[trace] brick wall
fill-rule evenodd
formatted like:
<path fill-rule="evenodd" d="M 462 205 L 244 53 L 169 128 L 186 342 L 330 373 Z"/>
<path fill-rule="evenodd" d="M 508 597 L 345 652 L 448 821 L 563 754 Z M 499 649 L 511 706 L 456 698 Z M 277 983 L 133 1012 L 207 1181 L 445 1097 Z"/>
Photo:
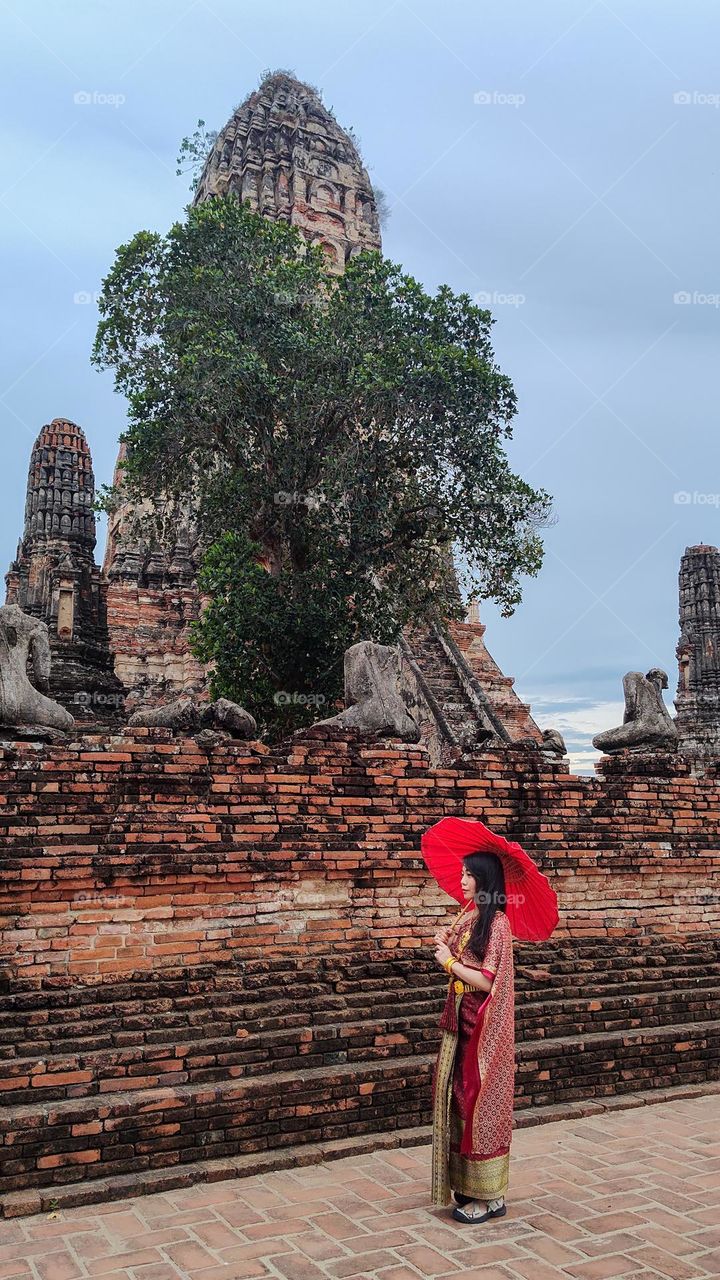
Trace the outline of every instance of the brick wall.
<path fill-rule="evenodd" d="M 484 753 L 475 767 L 430 770 L 422 748 L 360 741 L 339 731 L 310 730 L 275 755 L 257 744 L 221 745 L 208 752 L 165 731 L 137 729 L 61 747 L 9 745 L 0 759 L 0 917 L 3 921 L 0 1016 L 0 1212 L 6 1216 L 162 1189 L 295 1163 L 427 1137 L 431 1078 L 447 979 L 432 959 L 431 937 L 449 902 L 429 881 L 419 855 L 420 833 L 445 813 L 473 815 L 519 839 L 547 871 L 560 893 L 561 925 L 547 944 L 516 944 L 516 1117 L 521 1124 L 621 1095 L 634 1106 L 670 1089 L 680 1096 L 717 1078 L 720 1047 L 719 814 L 717 779 L 691 777 L 688 764 L 661 757 L 606 762 L 603 779 L 574 778 L 536 752 L 516 749 Z"/>
<path fill-rule="evenodd" d="M 556 938 L 718 932 L 719 914 L 720 782 L 690 776 L 687 764 L 660 757 L 634 758 L 632 775 L 607 760 L 605 778 L 580 779 L 534 752 L 503 750 L 484 754 L 477 766 L 430 771 L 421 747 L 356 741 L 352 735 L 310 730 L 279 755 L 252 744 L 220 745 L 208 754 L 191 739 L 174 739 L 168 731 L 134 729 L 110 738 L 87 736 L 71 746 L 6 745 L 0 760 L 0 917 L 5 925 L 0 961 L 5 975 L 30 985 L 61 974 L 83 980 L 126 976 L 134 971 L 211 963 L 228 964 L 261 957 L 408 949 L 427 944 L 449 903 L 430 883 L 419 857 L 420 833 L 445 814 L 473 815 L 522 842 L 551 878 L 560 896 L 561 922 Z"/>

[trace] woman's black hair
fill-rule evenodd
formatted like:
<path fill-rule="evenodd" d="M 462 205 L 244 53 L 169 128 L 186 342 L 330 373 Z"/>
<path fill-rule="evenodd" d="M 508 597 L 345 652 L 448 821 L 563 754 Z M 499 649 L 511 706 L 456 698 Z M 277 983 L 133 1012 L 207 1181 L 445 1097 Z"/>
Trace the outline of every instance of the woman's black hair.
<path fill-rule="evenodd" d="M 500 859 L 493 853 L 478 853 L 465 856 L 462 861 L 468 873 L 474 878 L 476 885 L 475 901 L 478 908 L 478 913 L 468 945 L 480 963 L 484 959 L 493 920 L 497 911 L 504 911 L 506 899 L 504 870 Z"/>

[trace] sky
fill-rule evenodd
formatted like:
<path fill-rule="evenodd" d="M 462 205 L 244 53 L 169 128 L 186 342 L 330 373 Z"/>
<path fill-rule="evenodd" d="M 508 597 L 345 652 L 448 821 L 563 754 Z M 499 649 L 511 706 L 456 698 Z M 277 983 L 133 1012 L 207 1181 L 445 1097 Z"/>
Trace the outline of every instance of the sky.
<path fill-rule="evenodd" d="M 319 88 L 341 124 L 358 134 L 371 179 L 386 192 L 391 211 L 383 233 L 384 252 L 432 290 L 445 282 L 491 309 L 496 360 L 515 386 L 520 404 L 508 450 L 515 471 L 553 495 L 555 522 L 543 532 L 546 560 L 537 578 L 523 580 L 523 602 L 508 620 L 488 601 L 480 605 L 487 646 L 541 726 L 561 729 L 575 772 L 593 773 L 592 734 L 623 722 L 623 673 L 659 666 L 669 672 L 668 708 L 676 691 L 677 575 L 682 551 L 698 542 L 717 544 L 720 495 L 717 334 L 720 316 L 716 239 L 719 219 L 720 9 L 714 1 L 585 0 L 445 0 L 364 0 L 364 4 L 221 0 L 0 0 L 0 87 L 3 166 L 0 181 L 0 420 L 4 445 L 0 479 L 0 562 L 10 564 L 21 529 L 29 454 L 40 427 L 58 415 L 80 423 L 89 439 L 98 486 L 111 480 L 125 403 L 89 361 L 98 316 L 94 300 L 118 247 L 141 228 L 165 232 L 190 199 L 187 176 L 175 175 L 179 144 L 201 118 L 218 130 L 268 69 L 287 68 Z"/>

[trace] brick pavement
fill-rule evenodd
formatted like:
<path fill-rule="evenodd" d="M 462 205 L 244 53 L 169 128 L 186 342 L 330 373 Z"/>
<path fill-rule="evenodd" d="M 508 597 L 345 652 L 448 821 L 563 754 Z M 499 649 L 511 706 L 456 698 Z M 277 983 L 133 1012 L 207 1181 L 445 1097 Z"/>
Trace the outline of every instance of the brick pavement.
<path fill-rule="evenodd" d="M 600 1280 L 615 1277 L 660 1277 L 681 1280 L 720 1275 L 720 1095 L 716 1094 L 522 1129 L 514 1133 L 507 1217 L 475 1228 L 454 1223 L 448 1210 L 429 1209 L 429 1146 L 384 1151 L 297 1170 L 208 1185 L 0 1223 L 0 1280 L 265 1280 L 319 1280 L 370 1277 L 380 1280 L 440 1280 L 549 1280 L 554 1277 Z"/>

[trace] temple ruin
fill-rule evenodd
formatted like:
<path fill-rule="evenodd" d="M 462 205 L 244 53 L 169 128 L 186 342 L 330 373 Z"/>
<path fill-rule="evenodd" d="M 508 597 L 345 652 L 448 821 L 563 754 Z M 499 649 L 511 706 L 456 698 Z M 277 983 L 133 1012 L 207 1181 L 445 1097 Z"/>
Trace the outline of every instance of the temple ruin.
<path fill-rule="evenodd" d="M 613 731 L 592 779 L 571 774 L 560 734 L 539 727 L 487 650 L 476 607 L 464 623 L 408 630 L 393 650 L 369 645 L 347 660 L 348 701 L 368 704 L 379 732 L 369 733 L 342 713 L 272 746 L 255 739 L 241 707 L 207 703 L 206 674 L 190 652 L 187 629 L 201 606 L 196 586 L 198 547 L 191 506 L 178 516 L 155 504 L 152 538 L 127 499 L 112 514 L 103 570 L 94 563 L 93 475 L 82 429 L 62 418 L 42 429 L 32 455 L 24 534 L 10 572 L 0 638 L 0 675 L 18 672 L 17 643 L 34 646 L 54 697 L 76 716 L 62 742 L 0 734 L 0 1077 L 0 1210 L 6 1218 L 428 1141 L 432 1072 L 447 979 L 433 960 L 433 936 L 455 906 L 429 878 L 420 854 L 421 834 L 445 815 L 474 817 L 524 845 L 559 893 L 560 925 L 544 945 L 516 944 L 516 1123 L 523 1126 L 705 1092 L 720 1076 L 720 587 L 715 547 L 688 547 L 680 572 L 679 682 L 672 734 L 660 709 L 664 671 L 626 676 L 627 731 Z M 250 96 L 218 137 L 197 196 L 232 187 L 267 216 L 292 220 L 342 267 L 350 254 L 380 240 L 371 186 L 355 147 L 311 89 L 280 73 Z M 18 683 L 31 715 L 51 714 L 27 689 L 24 670 Z M 84 721 L 73 699 L 90 689 L 98 693 Z M 111 716 L 98 710 L 117 688 L 123 693 Z"/>

